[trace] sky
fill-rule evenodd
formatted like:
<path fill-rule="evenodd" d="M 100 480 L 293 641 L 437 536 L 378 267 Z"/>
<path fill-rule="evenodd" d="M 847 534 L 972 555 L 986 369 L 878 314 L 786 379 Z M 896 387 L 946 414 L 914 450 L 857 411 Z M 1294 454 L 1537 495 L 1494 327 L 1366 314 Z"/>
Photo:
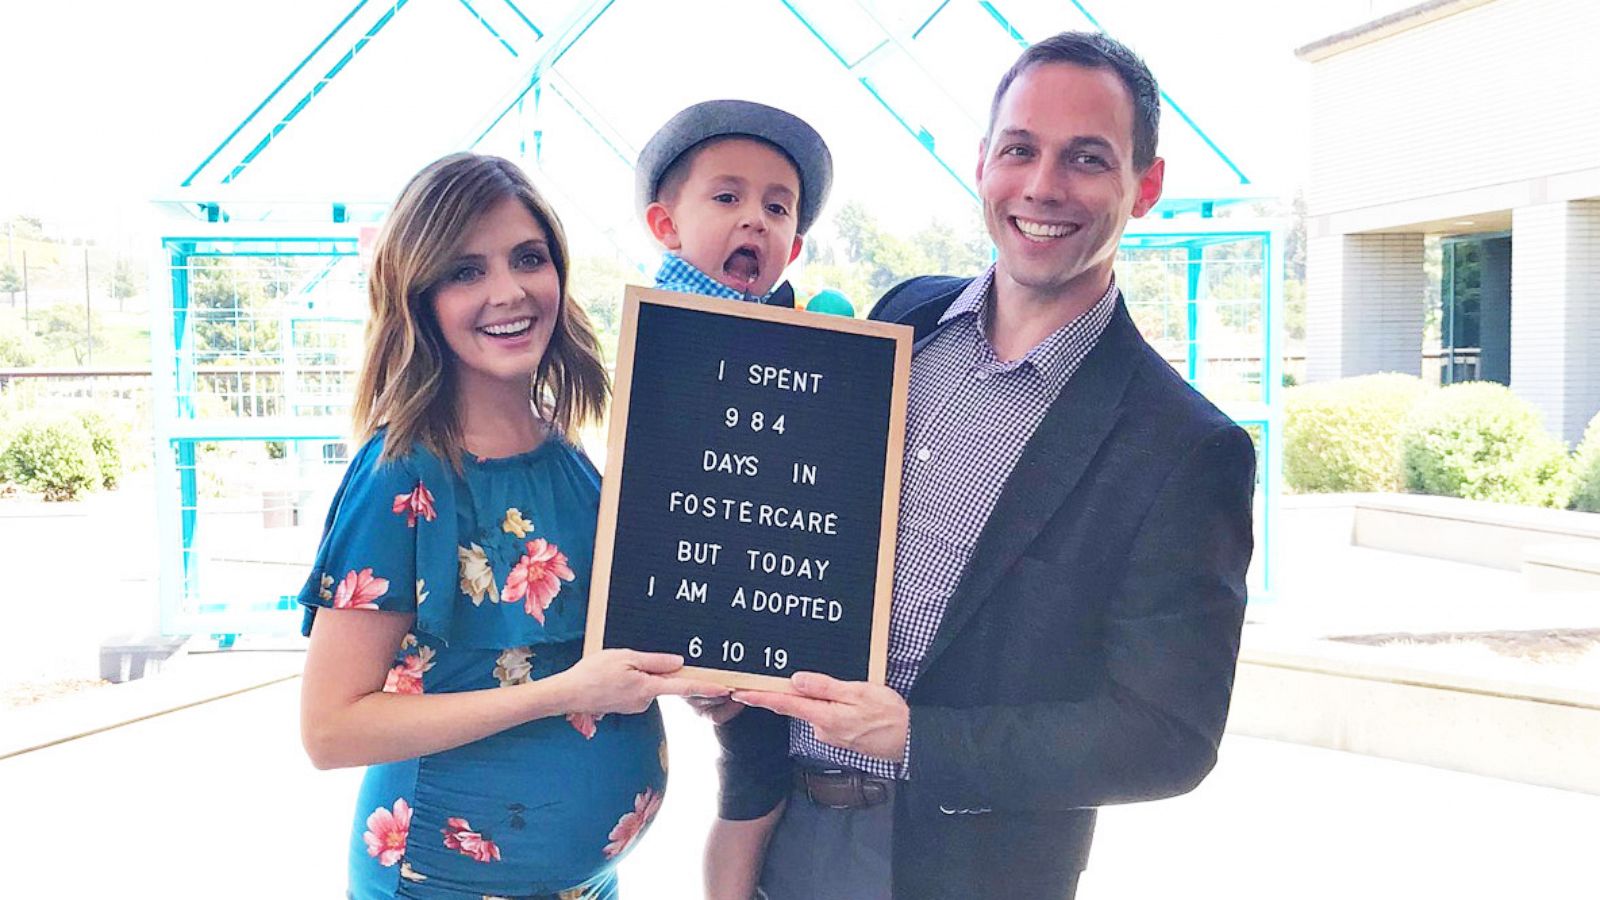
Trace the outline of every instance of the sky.
<path fill-rule="evenodd" d="M 618 0 L 559 63 L 534 123 L 544 129 L 545 183 L 562 215 L 606 232 L 631 216 L 630 177 L 616 146 L 635 152 L 656 126 L 682 105 L 715 96 L 742 96 L 789 108 L 817 125 L 836 156 L 835 198 L 861 198 L 895 228 L 958 215 L 973 202 L 959 181 L 975 159 L 985 97 L 1015 48 L 974 0 L 952 0 L 909 55 L 882 51 L 851 73 L 777 0 Z M 180 183 L 352 7 L 355 0 L 147 0 L 143 2 L 0 0 L 0 215 L 38 215 L 67 234 L 132 234 L 148 226 L 151 197 L 172 196 Z M 413 0 L 237 181 L 240 193 L 387 200 L 414 169 L 461 144 L 522 83 L 539 48 L 513 37 L 503 0 Z M 1142 54 L 1168 92 L 1263 193 L 1290 196 L 1305 177 L 1309 65 L 1293 57 L 1294 48 L 1400 5 L 1384 0 L 1327 0 L 1309 5 L 1262 0 L 1081 0 L 1103 28 Z M 790 0 L 843 44 L 878 36 L 863 22 L 897 23 L 923 17 L 933 0 Z M 1170 185 L 1227 174 L 1170 112 L 1162 132 Z M 993 0 L 1029 38 L 1086 22 L 1071 0 Z M 863 73 L 880 86 L 897 113 L 934 131 L 941 160 L 924 151 L 860 83 Z M 518 0 L 527 17 L 551 31 L 567 0 Z M 473 7 L 524 51 L 515 57 L 472 17 Z M 583 107 L 607 139 L 581 124 L 571 107 Z"/>

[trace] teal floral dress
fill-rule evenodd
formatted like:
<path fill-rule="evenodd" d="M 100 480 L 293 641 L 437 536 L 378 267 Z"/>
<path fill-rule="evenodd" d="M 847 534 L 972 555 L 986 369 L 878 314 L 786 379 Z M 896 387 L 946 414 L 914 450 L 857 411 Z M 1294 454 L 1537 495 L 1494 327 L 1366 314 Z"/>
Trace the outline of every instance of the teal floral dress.
<path fill-rule="evenodd" d="M 506 458 L 464 460 L 461 474 L 420 447 L 402 459 L 380 464 L 382 432 L 358 451 L 330 508 L 315 566 L 301 597 L 308 636 L 318 608 L 390 610 L 415 615 L 415 624 L 394 655 L 384 691 L 433 694 L 506 687 L 550 676 L 573 665 L 581 655 L 599 492 L 599 474 L 581 452 L 554 435 L 532 452 Z M 450 751 L 368 768 L 359 794 L 350 849 L 350 898 L 615 898 L 615 865 L 654 818 L 666 781 L 666 751 L 659 711 L 653 706 L 642 715 L 544 717 Z"/>

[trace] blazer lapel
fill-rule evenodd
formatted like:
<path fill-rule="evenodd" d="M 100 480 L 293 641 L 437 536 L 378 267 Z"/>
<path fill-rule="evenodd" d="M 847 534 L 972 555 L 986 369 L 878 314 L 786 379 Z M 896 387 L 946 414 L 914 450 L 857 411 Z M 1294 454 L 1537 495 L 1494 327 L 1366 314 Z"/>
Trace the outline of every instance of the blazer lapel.
<path fill-rule="evenodd" d="M 950 599 L 935 638 L 920 666 L 926 671 L 1069 496 L 1120 415 L 1123 396 L 1138 357 L 1139 336 L 1119 296 L 1117 309 L 1097 344 L 1062 389 L 1024 449 L 1006 483 L 968 561 L 963 577 Z"/>

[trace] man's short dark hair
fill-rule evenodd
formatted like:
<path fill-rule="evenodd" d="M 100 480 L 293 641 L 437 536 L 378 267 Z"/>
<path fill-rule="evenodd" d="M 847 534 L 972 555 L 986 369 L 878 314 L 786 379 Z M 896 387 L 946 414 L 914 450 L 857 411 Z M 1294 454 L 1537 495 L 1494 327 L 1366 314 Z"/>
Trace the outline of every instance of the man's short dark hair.
<path fill-rule="evenodd" d="M 1123 44 L 1101 33 L 1093 32 L 1063 32 L 1028 47 L 999 81 L 992 101 L 986 140 L 992 136 L 999 107 L 1011 84 L 1026 71 L 1039 65 L 1065 63 L 1090 68 L 1109 68 L 1119 77 L 1132 98 L 1134 115 L 1133 134 L 1133 163 L 1142 172 L 1155 160 L 1159 129 L 1160 97 L 1156 80 L 1143 61 Z"/>

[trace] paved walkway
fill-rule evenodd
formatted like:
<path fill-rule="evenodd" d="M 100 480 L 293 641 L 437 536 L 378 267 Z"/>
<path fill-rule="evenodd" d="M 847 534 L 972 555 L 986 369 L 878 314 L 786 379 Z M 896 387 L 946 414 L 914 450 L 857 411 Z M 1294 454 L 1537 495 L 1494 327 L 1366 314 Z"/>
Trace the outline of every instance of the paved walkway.
<path fill-rule="evenodd" d="M 1600 891 L 1600 866 L 1592 849 L 1600 827 L 1600 798 L 1324 750 L 1230 735 L 1215 773 L 1194 794 L 1174 800 L 1105 810 L 1082 900 L 1225 896 L 1231 900 L 1441 898 L 1474 900 L 1594 898 Z M 358 772 L 315 772 L 297 745 L 297 678 L 0 761 L 0 840 L 7 897 L 157 896 L 175 898 L 340 898 L 347 833 Z M 675 701 L 666 707 L 671 749 L 671 786 L 657 825 L 623 866 L 625 887 L 632 898 L 697 897 L 699 848 L 714 809 L 713 741 L 705 725 Z M 160 678 L 214 680 L 227 656 L 175 668 Z"/>

